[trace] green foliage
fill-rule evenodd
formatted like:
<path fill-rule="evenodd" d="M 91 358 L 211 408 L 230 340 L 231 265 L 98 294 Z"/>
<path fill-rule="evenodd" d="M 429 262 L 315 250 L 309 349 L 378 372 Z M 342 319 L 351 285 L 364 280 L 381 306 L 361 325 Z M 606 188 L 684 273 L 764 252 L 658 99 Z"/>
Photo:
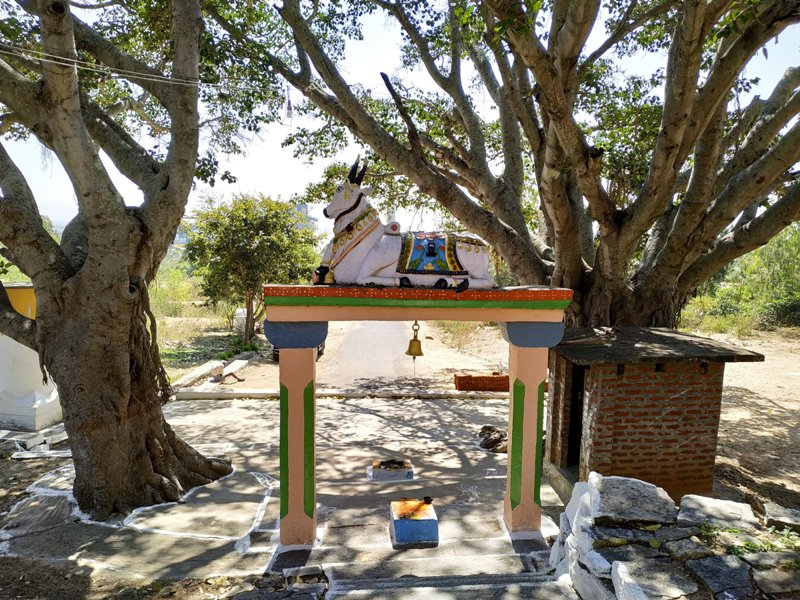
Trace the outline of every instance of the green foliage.
<path fill-rule="evenodd" d="M 161 265 L 154 280 L 150 286 L 150 294 L 151 308 L 157 317 L 167 316 L 172 317 L 178 317 L 189 316 L 190 308 L 197 306 L 200 295 L 199 290 L 199 279 L 190 275 L 188 263 L 183 260 L 184 249 L 172 246 Z"/>
<path fill-rule="evenodd" d="M 201 292 L 214 305 L 226 302 L 245 306 L 248 311 L 250 328 L 245 333 L 245 343 L 249 342 L 253 334 L 253 321 L 258 315 L 263 283 L 307 283 L 317 262 L 317 236 L 306 227 L 305 217 L 289 204 L 273 200 L 263 195 L 237 195 L 229 202 L 217 203 L 211 198 L 207 199 L 205 207 L 193 213 L 184 256 L 191 266 L 191 274 L 199 278 Z"/>
<path fill-rule="evenodd" d="M 725 271 L 722 280 L 706 287 L 703 294 L 691 300 L 682 314 L 682 326 L 711 332 L 734 331 L 738 334 L 745 333 L 751 328 L 800 327 L 800 224 L 794 223 L 774 238 L 769 243 L 732 263 Z"/>

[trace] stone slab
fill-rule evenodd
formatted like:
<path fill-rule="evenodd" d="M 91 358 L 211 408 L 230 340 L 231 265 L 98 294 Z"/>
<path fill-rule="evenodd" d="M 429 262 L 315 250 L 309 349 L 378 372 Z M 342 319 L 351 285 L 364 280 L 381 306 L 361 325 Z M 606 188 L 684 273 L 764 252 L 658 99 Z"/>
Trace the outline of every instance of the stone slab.
<path fill-rule="evenodd" d="M 576 546 L 580 551 L 585 553 L 597 549 L 623 546 L 628 544 L 637 543 L 645 543 L 652 538 L 652 533 L 645 531 L 636 529 L 592 526 L 582 525 L 577 531 L 573 531 Z"/>
<path fill-rule="evenodd" d="M 371 465 L 368 466 L 366 471 L 368 480 L 377 481 L 394 481 L 413 480 L 415 477 L 415 470 L 413 464 L 408 460 L 400 460 L 392 465 L 387 465 L 387 461 L 383 461 L 380 459 L 374 459 Z"/>
<path fill-rule="evenodd" d="M 699 589 L 697 583 L 682 569 L 670 561 L 658 561 L 649 560 L 631 562 L 625 561 L 615 562 L 612 574 L 612 581 L 619 600 L 626 600 L 635 598 L 658 599 L 670 600 L 696 593 Z"/>
<path fill-rule="evenodd" d="M 692 526 L 709 525 L 724 528 L 739 529 L 752 531 L 758 528 L 759 522 L 752 509 L 748 504 L 725 500 L 721 500 L 697 495 L 685 495 L 681 500 L 680 509 L 677 520 L 678 526 Z"/>
<path fill-rule="evenodd" d="M 762 591 L 768 594 L 773 594 L 781 596 L 796 592 L 800 597 L 800 570 L 786 571 L 778 570 L 754 571 L 753 579 L 756 586 Z"/>
<path fill-rule="evenodd" d="M 655 558 L 659 556 L 659 552 L 652 548 L 639 545 L 624 545 L 626 546 L 602 548 L 597 550 L 593 550 L 585 554 L 579 554 L 579 560 L 588 570 L 598 577 L 611 578 L 612 564 L 617 561 L 641 561 Z"/>
<path fill-rule="evenodd" d="M 575 552 L 570 552 L 568 559 L 568 573 L 575 591 L 584 599 L 589 598 L 593 600 L 616 600 L 614 592 L 610 580 L 600 578 L 583 568 L 578 560 Z"/>
<path fill-rule="evenodd" d="M 662 524 L 669 525 L 675 524 L 677 511 L 674 503 L 666 491 L 650 483 L 634 479 L 614 476 L 606 477 L 594 472 L 589 475 L 588 479 L 591 507 L 591 516 L 596 525 Z"/>
<path fill-rule="evenodd" d="M 767 527 L 774 526 L 778 528 L 787 527 L 795 531 L 800 532 L 800 510 L 787 508 L 774 503 L 764 503 L 764 510 Z"/>
<path fill-rule="evenodd" d="M 695 542 L 690 539 L 680 539 L 665 543 L 665 548 L 672 558 L 680 562 L 712 556 L 714 553 L 710 548 L 700 543 Z"/>
<path fill-rule="evenodd" d="M 702 530 L 697 527 L 662 527 L 654 532 L 655 537 L 663 542 L 667 542 L 689 538 L 693 536 L 699 536 Z"/>
<path fill-rule="evenodd" d="M 732 593 L 739 593 L 735 590 L 749 590 L 752 594 L 748 565 L 734 555 L 724 555 L 686 561 L 685 565 L 688 570 L 701 580 L 710 591 L 715 594 L 725 591 Z"/>
<path fill-rule="evenodd" d="M 438 556 L 434 559 L 430 557 L 374 562 L 370 552 L 364 555 L 369 561 L 347 564 L 333 565 L 328 568 L 329 577 L 333 580 L 398 579 L 402 577 L 449 577 L 482 575 L 510 575 L 530 572 L 530 566 L 519 556 L 471 556 L 446 557 Z"/>
<path fill-rule="evenodd" d="M 264 573 L 269 561 L 269 555 L 257 554 L 242 555 L 236 550 L 234 542 L 229 540 L 193 538 L 189 540 L 183 537 L 142 533 L 128 528 L 117 530 L 109 530 L 108 534 L 78 554 L 78 562 L 114 570 L 123 576 L 135 578 L 141 577 L 151 580 L 170 580 L 188 578 L 203 578 L 220 575 L 237 576 Z"/>
<path fill-rule="evenodd" d="M 800 552 L 792 551 L 784 551 L 780 552 L 758 552 L 745 554 L 740 558 L 757 570 L 766 570 L 778 568 L 782 564 L 796 563 L 800 566 Z"/>
<path fill-rule="evenodd" d="M 71 515 L 73 507 L 66 496 L 47 496 L 37 495 L 25 499 L 16 504 L 12 512 L 7 515 L 5 519 L 0 520 L 0 529 L 5 530 L 9 537 L 17 537 L 50 529 L 74 520 Z"/>
<path fill-rule="evenodd" d="M 462 600 L 580 600 L 572 588 L 557 582 L 537 583 L 487 584 L 418 587 L 411 586 L 399 589 L 368 589 L 339 591 L 332 589 L 324 596 L 328 600 L 342 598 L 380 600 L 452 600 L 456 598 Z"/>
<path fill-rule="evenodd" d="M 153 531 L 175 535 L 216 537 L 235 540 L 245 535 L 253 527 L 262 507 L 262 503 L 269 501 L 268 490 L 253 474 L 240 471 L 230 476 L 198 489 L 187 496 L 181 504 L 169 503 L 137 510 L 125 521 L 126 525 L 141 531 Z"/>

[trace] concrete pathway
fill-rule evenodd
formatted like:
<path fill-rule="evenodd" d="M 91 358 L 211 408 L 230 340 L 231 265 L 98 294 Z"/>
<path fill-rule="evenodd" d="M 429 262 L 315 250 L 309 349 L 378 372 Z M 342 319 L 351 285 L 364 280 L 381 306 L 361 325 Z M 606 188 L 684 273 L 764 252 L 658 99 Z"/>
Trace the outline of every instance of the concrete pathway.
<path fill-rule="evenodd" d="M 319 399 L 317 424 L 318 540 L 312 548 L 281 548 L 278 541 L 278 403 L 270 400 L 178 401 L 165 406 L 167 418 L 178 434 L 207 453 L 231 457 L 235 470 L 231 477 L 190 491 L 183 501 L 138 510 L 123 520 L 110 523 L 92 523 L 71 504 L 71 467 L 58 470 L 31 487 L 35 495 L 19 504 L 0 526 L 0 553 L 38 558 L 115 572 L 127 578 L 164 579 L 252 574 L 310 565 L 323 565 L 330 580 L 329 597 L 434 598 L 430 591 L 445 586 L 453 598 L 574 598 L 569 595 L 532 595 L 531 590 L 556 586 L 536 568 L 548 551 L 543 536 L 512 540 L 500 521 L 507 457 L 488 453 L 477 447 L 477 433 L 483 424 L 504 425 L 507 419 L 507 400 Z M 437 548 L 396 550 L 391 547 L 388 529 L 389 502 L 395 498 L 432 496 L 440 522 L 440 544 Z M 412 460 L 418 476 L 414 481 L 377 482 L 366 480 L 366 469 L 374 459 L 405 458 Z M 547 485 L 542 494 L 547 514 L 556 520 L 562 505 Z M 557 529 L 549 519 L 543 535 L 556 535 Z"/>

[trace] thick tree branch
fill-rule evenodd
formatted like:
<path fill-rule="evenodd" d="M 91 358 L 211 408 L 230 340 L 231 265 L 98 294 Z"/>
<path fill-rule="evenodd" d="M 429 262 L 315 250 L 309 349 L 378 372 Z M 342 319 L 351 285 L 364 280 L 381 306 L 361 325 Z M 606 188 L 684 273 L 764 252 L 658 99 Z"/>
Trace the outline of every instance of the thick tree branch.
<path fill-rule="evenodd" d="M 63 64 L 45 63 L 43 69 L 47 107 L 51 115 L 50 122 L 53 133 L 52 144 L 75 189 L 80 211 L 89 227 L 99 226 L 121 217 L 124 201 L 114 186 L 101 161 L 82 119 L 77 72 L 75 67 L 76 53 L 68 4 L 63 0 L 40 0 L 40 19 L 43 48 L 46 53 L 65 59 Z"/>
<path fill-rule="evenodd" d="M 727 111 L 725 106 L 720 106 L 715 117 L 708 126 L 704 135 L 698 142 L 694 154 L 695 162 L 687 189 L 681 201 L 666 242 L 655 259 L 655 267 L 649 273 L 648 277 L 639 279 L 646 285 L 658 280 L 667 281 L 675 279 L 682 271 L 684 258 L 689 250 L 687 243 L 696 223 L 701 220 L 711 201 L 722 151 L 721 143 L 725 119 Z"/>
<path fill-rule="evenodd" d="M 36 135 L 43 145 L 52 148 L 52 135 L 49 128 L 47 113 L 44 107 L 41 84 L 33 82 L 18 73 L 4 61 L 0 60 L 0 102 L 11 108 L 15 119 Z"/>
<path fill-rule="evenodd" d="M 122 127 L 106 112 L 102 109 L 87 96 L 83 94 L 81 103 L 83 108 L 84 121 L 92 138 L 106 153 L 120 172 L 137 185 L 148 195 L 156 193 L 157 176 L 161 169 L 161 164 L 149 155 L 145 149 Z"/>
<path fill-rule="evenodd" d="M 0 280 L 0 334 L 9 336 L 16 341 L 33 350 L 38 352 L 38 345 L 36 341 L 37 331 L 35 320 L 26 317 L 18 313 L 12 306 L 6 290 Z"/>
<path fill-rule="evenodd" d="M 14 254 L 14 263 L 36 283 L 51 283 L 53 279 L 62 280 L 73 274 L 60 247 L 44 228 L 34 197 L 23 175 L 7 153 L 4 146 L 0 143 L 0 189 L 2 193 L 0 200 L 0 242 Z"/>
<path fill-rule="evenodd" d="M 425 161 L 424 151 L 420 140 L 420 136 L 416 126 L 398 94 L 394 88 L 387 74 L 382 72 L 380 75 L 392 98 L 408 130 L 408 136 L 411 149 L 417 156 L 420 160 Z"/>
<path fill-rule="evenodd" d="M 666 73 L 664 106 L 658 135 L 645 181 L 637 198 L 626 211 L 629 217 L 620 236 L 621 253 L 628 257 L 641 237 L 664 210 L 672 190 L 679 165 L 676 161 L 687 126 L 700 69 L 704 39 L 703 34 L 706 6 L 704 0 L 688 0 L 683 3 L 683 9 L 670 45 Z"/>
<path fill-rule="evenodd" d="M 689 154 L 697 139 L 705 130 L 706 126 L 718 107 L 725 99 L 743 68 L 757 51 L 791 24 L 800 21 L 800 0 L 774 0 L 769 2 L 761 2 L 757 7 L 758 13 L 757 17 L 739 26 L 743 29 L 740 34 L 720 45 L 720 53 L 717 57 L 705 82 L 695 97 L 689 120 L 689 127 L 682 141 L 677 161 L 680 165 Z"/>
<path fill-rule="evenodd" d="M 576 170 L 581 190 L 588 200 L 593 218 L 598 223 L 602 237 L 616 234 L 617 226 L 615 220 L 616 210 L 600 180 L 599 156 L 603 153 L 593 151 L 586 142 L 570 108 L 570 103 L 560 83 L 559 75 L 550 56 L 538 40 L 527 31 L 527 16 L 519 0 L 487 0 L 487 4 L 499 21 L 511 24 L 506 31 L 507 36 L 527 68 L 531 70 L 540 87 L 540 103 L 547 114 L 549 126 L 553 127 L 565 155 Z M 553 176 L 555 174 L 544 172 L 541 177 Z"/>
<path fill-rule="evenodd" d="M 173 69 L 174 77 L 184 82 L 194 82 L 193 85 L 183 85 L 172 87 L 169 101 L 165 103 L 171 122 L 171 137 L 163 169 L 159 176 L 159 190 L 151 195 L 147 195 L 141 211 L 143 220 L 152 236 L 153 266 L 157 265 L 166 253 L 178 227 L 194 179 L 195 165 L 199 144 L 199 40 L 203 23 L 199 3 L 195 0 L 172 0 L 172 36 L 174 48 Z M 154 271 L 149 271 L 147 277 L 154 276 Z"/>
<path fill-rule="evenodd" d="M 788 69 L 768 99 L 756 105 L 761 108 L 761 112 L 751 124 L 745 138 L 731 158 L 727 162 L 716 178 L 715 195 L 719 194 L 723 187 L 735 176 L 762 156 L 779 135 L 781 130 L 793 120 L 800 112 L 800 67 Z M 749 106 L 746 113 L 750 112 Z"/>
<path fill-rule="evenodd" d="M 679 289 L 690 292 L 731 261 L 765 244 L 778 233 L 794 221 L 800 220 L 800 181 L 791 186 L 784 196 L 758 216 L 719 239 L 712 249 L 701 257 L 683 273 L 678 282 Z"/>
<path fill-rule="evenodd" d="M 788 169 L 800 160 L 800 122 L 798 122 L 760 159 L 731 179 L 727 186 L 722 190 L 703 218 L 687 239 L 687 247 L 689 251 L 686 255 L 685 264 L 691 264 L 707 251 L 714 243 L 715 239 L 733 220 L 743 210 L 756 198 L 770 190 Z"/>

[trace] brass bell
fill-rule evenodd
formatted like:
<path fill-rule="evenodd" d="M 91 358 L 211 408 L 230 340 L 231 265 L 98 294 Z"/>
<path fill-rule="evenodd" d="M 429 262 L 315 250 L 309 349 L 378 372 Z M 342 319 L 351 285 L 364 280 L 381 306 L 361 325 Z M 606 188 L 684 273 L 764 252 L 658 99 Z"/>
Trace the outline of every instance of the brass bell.
<path fill-rule="evenodd" d="M 405 354 L 411 356 L 414 360 L 418 356 L 422 356 L 423 354 L 421 347 L 421 342 L 418 338 L 418 334 L 420 327 L 416 320 L 412 326 L 413 336 L 414 337 L 410 340 L 408 348 Z"/>
<path fill-rule="evenodd" d="M 324 284 L 329 285 L 335 284 L 335 280 L 333 271 L 331 268 L 325 275 L 324 280 Z"/>

